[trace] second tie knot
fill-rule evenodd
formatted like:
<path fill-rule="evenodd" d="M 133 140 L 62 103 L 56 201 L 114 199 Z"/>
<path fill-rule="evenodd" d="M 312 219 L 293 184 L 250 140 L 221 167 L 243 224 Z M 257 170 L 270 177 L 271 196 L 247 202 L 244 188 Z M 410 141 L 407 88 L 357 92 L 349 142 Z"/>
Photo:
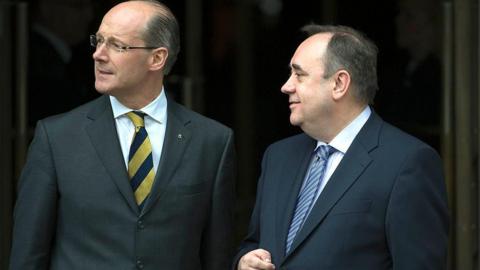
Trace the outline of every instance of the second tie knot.
<path fill-rule="evenodd" d="M 126 114 L 132 122 L 134 124 L 136 132 L 142 127 L 144 127 L 144 113 L 136 111 L 131 111 Z"/>
<path fill-rule="evenodd" d="M 335 148 L 329 145 L 322 145 L 316 148 L 315 152 L 318 159 L 324 161 L 328 160 L 329 156 L 333 153 L 335 152 Z"/>

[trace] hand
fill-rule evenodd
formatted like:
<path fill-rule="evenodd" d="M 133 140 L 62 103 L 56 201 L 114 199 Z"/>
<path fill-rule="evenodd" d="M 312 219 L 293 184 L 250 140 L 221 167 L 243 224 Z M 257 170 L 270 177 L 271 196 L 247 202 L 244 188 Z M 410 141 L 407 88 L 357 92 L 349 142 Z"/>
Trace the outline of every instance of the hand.
<path fill-rule="evenodd" d="M 240 258 L 238 265 L 237 270 L 271 270 L 275 269 L 275 267 L 271 262 L 271 256 L 269 252 L 265 250 L 261 249 L 258 249 L 251 251 Z"/>

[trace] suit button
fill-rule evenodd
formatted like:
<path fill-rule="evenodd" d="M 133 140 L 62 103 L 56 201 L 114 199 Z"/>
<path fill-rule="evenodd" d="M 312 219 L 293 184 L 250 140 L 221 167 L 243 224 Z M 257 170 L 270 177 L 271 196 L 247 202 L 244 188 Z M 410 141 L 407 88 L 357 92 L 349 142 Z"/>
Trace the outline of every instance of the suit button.
<path fill-rule="evenodd" d="M 143 269 L 144 267 L 144 265 L 141 260 L 137 260 L 136 264 L 138 269 Z"/>
<path fill-rule="evenodd" d="M 137 222 L 138 228 L 138 229 L 142 230 L 143 228 L 144 230 L 145 226 L 142 220 L 140 220 Z"/>

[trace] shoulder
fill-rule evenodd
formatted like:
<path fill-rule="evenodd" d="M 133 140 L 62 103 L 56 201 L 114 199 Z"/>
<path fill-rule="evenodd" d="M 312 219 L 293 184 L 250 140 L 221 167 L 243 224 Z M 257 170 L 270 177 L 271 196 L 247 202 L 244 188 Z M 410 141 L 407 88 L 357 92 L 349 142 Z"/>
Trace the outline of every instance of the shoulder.
<path fill-rule="evenodd" d="M 417 148 L 428 148 L 435 152 L 432 147 L 427 144 L 416 137 L 386 122 L 385 121 L 382 128 L 382 132 L 379 137 L 379 146 L 386 146 L 395 147 L 402 151 L 406 151 Z"/>
<path fill-rule="evenodd" d="M 439 162 L 440 160 L 439 154 L 431 146 L 412 135 L 380 119 L 381 125 L 378 135 L 377 147 L 375 147 L 371 154 L 381 159 L 385 159 L 385 162 L 396 163 L 403 164 L 407 159 L 419 158 L 430 159 Z"/>
<path fill-rule="evenodd" d="M 379 147 L 386 147 L 389 149 L 397 149 L 400 151 L 406 151 L 411 148 L 420 147 L 429 147 L 428 145 L 412 135 L 407 133 L 385 121 L 377 114 L 373 110 L 371 115 L 358 134 L 355 140 L 361 143 L 368 149 Z"/>
<path fill-rule="evenodd" d="M 102 96 L 93 100 L 71 110 L 67 112 L 47 117 L 39 121 L 36 125 L 42 125 L 48 128 L 72 128 L 77 129 L 82 126 L 88 123 L 92 120 L 90 116 L 92 114 L 95 116 L 102 114 L 106 111 L 111 109 L 107 96 Z M 113 114 L 112 117 L 113 120 Z"/>

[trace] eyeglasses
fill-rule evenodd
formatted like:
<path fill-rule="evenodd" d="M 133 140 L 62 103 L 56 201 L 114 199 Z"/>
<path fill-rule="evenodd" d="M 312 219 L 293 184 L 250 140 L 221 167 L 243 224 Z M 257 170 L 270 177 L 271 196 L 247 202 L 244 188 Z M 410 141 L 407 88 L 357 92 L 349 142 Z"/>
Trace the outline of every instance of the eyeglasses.
<path fill-rule="evenodd" d="M 104 42 L 108 49 L 112 49 L 117 52 L 122 53 L 132 49 L 156 49 L 160 47 L 152 47 L 132 46 L 126 46 L 122 44 L 121 44 L 117 41 L 109 39 L 105 40 L 105 38 L 101 36 L 91 35 L 90 36 L 90 45 L 95 48 L 96 48 L 100 47 Z"/>

